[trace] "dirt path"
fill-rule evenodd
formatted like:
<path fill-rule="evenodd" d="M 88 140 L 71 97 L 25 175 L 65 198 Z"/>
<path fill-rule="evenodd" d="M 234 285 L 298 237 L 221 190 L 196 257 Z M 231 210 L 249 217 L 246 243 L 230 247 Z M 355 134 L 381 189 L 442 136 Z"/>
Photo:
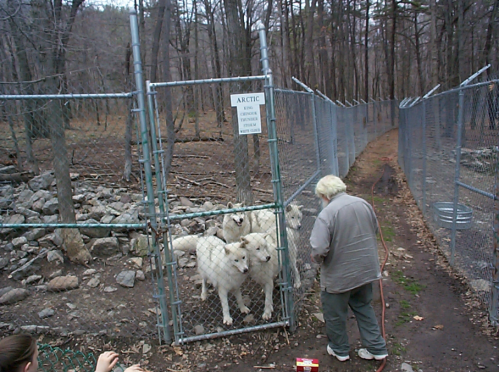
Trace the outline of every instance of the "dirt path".
<path fill-rule="evenodd" d="M 408 191 L 397 163 L 397 130 L 388 133 L 369 145 L 350 171 L 346 181 L 349 192 L 371 201 L 371 186 L 382 176 L 375 189 L 374 202 L 378 217 L 390 254 L 384 270 L 383 286 L 386 303 L 386 334 L 390 356 L 383 371 L 400 371 L 404 362 L 406 370 L 423 371 L 499 371 L 499 338 L 483 325 L 487 318 L 486 312 L 479 309 L 460 279 L 449 270 L 446 261 L 437 251 L 431 236 L 426 231 L 419 212 Z M 313 293 L 306 301 L 297 332 L 289 335 L 281 330 L 273 330 L 255 337 L 242 335 L 232 338 L 228 342 L 247 345 L 248 352 L 238 358 L 224 356 L 202 365 L 203 370 L 246 371 L 264 370 L 254 366 L 276 365 L 274 371 L 292 371 L 296 357 L 318 358 L 320 362 L 320 371 L 375 371 L 381 363 L 361 360 L 355 353 L 360 346 L 360 338 L 353 315 L 349 321 L 349 334 L 351 346 L 350 361 L 341 363 L 326 354 L 325 326 L 313 315 L 320 312 L 319 293 Z M 381 319 L 381 304 L 378 296 L 374 308 Z M 380 250 L 380 258 L 385 256 Z"/>

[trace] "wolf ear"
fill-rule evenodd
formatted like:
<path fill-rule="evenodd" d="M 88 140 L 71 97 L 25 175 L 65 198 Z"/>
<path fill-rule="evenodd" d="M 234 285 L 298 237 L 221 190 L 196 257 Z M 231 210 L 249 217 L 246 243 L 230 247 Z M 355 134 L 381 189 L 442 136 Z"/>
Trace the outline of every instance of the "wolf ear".
<path fill-rule="evenodd" d="M 233 203 L 232 202 L 228 202 L 227 207 L 228 208 L 233 208 Z"/>
<path fill-rule="evenodd" d="M 292 209 L 292 207 L 289 203 L 286 207 L 285 211 L 288 212 L 290 212 Z"/>
<path fill-rule="evenodd" d="M 241 242 L 241 247 L 244 248 L 245 248 L 248 243 L 249 245 L 249 240 L 245 237 L 243 236 L 240 238 Z"/>

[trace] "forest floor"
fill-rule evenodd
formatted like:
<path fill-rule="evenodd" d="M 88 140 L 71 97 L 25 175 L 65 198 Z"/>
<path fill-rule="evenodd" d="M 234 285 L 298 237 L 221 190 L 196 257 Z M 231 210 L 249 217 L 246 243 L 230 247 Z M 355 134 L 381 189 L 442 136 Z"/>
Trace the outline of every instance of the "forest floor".
<path fill-rule="evenodd" d="M 497 330 L 490 327 L 487 322 L 488 314 L 473 296 L 463 279 L 452 270 L 423 221 L 422 216 L 411 195 L 402 172 L 397 163 L 397 130 L 393 130 L 369 144 L 351 169 L 346 179 L 348 192 L 373 202 L 389 253 L 382 281 L 385 304 L 385 330 L 389 354 L 383 371 L 476 371 L 480 370 L 499 371 L 499 339 Z M 299 326 L 293 334 L 281 329 L 232 336 L 225 339 L 196 342 L 177 348 L 165 347 L 162 354 L 150 359 L 151 369 L 166 359 L 166 366 L 157 370 L 178 371 L 182 370 L 215 371 L 292 371 L 295 367 L 296 358 L 314 358 L 319 360 L 319 371 L 375 371 L 381 366 L 381 362 L 361 360 L 355 353 L 361 347 L 359 333 L 352 313 L 348 325 L 351 347 L 350 360 L 342 363 L 326 353 L 327 341 L 324 324 L 314 315 L 321 312 L 320 295 L 317 282 L 314 291 L 307 297 L 299 318 Z M 373 304 L 380 323 L 382 305 L 378 291 Z M 380 241 L 380 260 L 384 260 L 385 254 Z"/>

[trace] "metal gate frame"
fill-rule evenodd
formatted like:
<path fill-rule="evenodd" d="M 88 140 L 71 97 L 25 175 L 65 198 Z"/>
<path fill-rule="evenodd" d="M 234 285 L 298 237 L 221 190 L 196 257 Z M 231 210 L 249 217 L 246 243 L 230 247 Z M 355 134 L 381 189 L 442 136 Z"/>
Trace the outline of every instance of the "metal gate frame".
<path fill-rule="evenodd" d="M 169 328 L 168 311 L 170 311 L 173 325 L 173 342 L 177 344 L 232 335 L 241 333 L 286 326 L 294 330 L 296 321 L 293 309 L 293 296 L 286 229 L 279 229 L 277 249 L 280 269 L 278 280 L 280 289 L 281 309 L 281 321 L 202 335 L 186 337 L 182 325 L 182 313 L 176 271 L 176 262 L 173 258 L 172 235 L 167 233 L 172 226 L 172 222 L 187 218 L 213 216 L 237 212 L 246 212 L 267 209 L 273 209 L 277 215 L 276 225 L 285 226 L 284 208 L 277 142 L 273 78 L 269 65 L 265 30 L 259 30 L 262 69 L 263 75 L 240 77 L 167 82 L 146 82 L 146 94 L 140 89 L 143 85 L 141 69 L 139 41 L 136 13 L 131 12 L 132 35 L 138 102 L 138 108 L 144 153 L 143 165 L 145 169 L 149 225 L 153 233 L 154 261 L 158 272 L 157 281 L 157 297 L 160 304 L 161 312 L 158 327 L 166 343 L 171 341 Z M 274 203 L 262 205 L 185 214 L 170 215 L 168 206 L 164 152 L 161 140 L 156 88 L 218 83 L 245 82 L 262 81 L 264 85 L 268 139 Z M 169 291 L 169 310 L 166 304 L 166 292 L 162 270 L 162 266 L 159 241 L 162 237 L 165 247 L 164 251 Z M 152 170 L 152 160 L 156 170 L 156 190 L 153 189 Z M 150 137 L 153 160 L 149 159 L 148 139 Z M 160 213 L 156 213 L 154 202 L 156 196 L 158 200 Z M 146 120 L 145 96 L 146 96 L 149 121 Z"/>

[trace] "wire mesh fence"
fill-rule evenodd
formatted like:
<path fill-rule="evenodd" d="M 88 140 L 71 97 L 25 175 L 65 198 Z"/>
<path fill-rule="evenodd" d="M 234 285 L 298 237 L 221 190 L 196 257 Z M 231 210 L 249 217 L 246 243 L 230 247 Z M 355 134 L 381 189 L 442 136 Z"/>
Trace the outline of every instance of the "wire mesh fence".
<path fill-rule="evenodd" d="M 438 240 L 440 246 L 455 267 L 466 277 L 470 286 L 489 309 L 491 322 L 497 324 L 497 277 L 493 277 L 497 271 L 498 263 L 494 253 L 496 249 L 494 223 L 497 205 L 498 135 L 499 107 L 496 103 L 498 99 L 497 79 L 486 82 L 466 86 L 431 97 L 401 109 L 401 117 L 399 133 L 399 161 L 406 175 L 411 190 L 430 227 Z"/>

